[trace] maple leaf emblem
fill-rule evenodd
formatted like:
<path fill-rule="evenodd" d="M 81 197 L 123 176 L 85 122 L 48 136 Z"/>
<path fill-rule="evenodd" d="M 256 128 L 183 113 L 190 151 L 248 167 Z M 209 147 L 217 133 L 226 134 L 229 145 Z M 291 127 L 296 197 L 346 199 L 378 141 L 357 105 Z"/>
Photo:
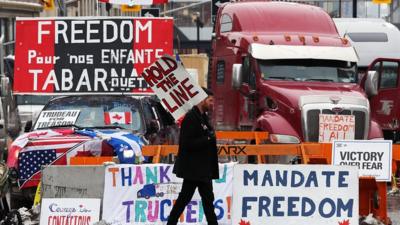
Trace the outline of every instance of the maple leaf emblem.
<path fill-rule="evenodd" d="M 339 220 L 339 225 L 350 225 L 349 219 L 345 220 L 344 219 L 341 223 Z"/>
<path fill-rule="evenodd" d="M 119 120 L 123 117 L 118 114 L 116 114 L 111 118 L 118 120 Z"/>
<path fill-rule="evenodd" d="M 250 225 L 250 221 L 246 221 L 241 219 L 240 223 L 238 224 L 241 225 Z"/>

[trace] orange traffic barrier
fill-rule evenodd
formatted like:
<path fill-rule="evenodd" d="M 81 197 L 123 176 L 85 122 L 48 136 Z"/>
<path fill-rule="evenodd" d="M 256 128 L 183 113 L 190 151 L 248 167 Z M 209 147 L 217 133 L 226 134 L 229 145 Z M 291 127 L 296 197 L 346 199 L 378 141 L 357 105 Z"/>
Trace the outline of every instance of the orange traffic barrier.
<path fill-rule="evenodd" d="M 283 156 L 288 155 L 300 157 L 303 164 L 331 164 L 332 158 L 332 143 L 312 143 L 290 144 L 262 144 L 264 140 L 268 140 L 268 133 L 259 131 L 255 132 L 250 131 L 246 132 L 234 131 L 220 131 L 216 132 L 217 140 L 243 140 L 250 141 L 255 144 L 226 144 L 218 145 L 218 152 L 219 156 L 257 156 L 257 163 L 267 163 L 264 156 Z M 387 216 L 387 197 L 386 182 L 376 182 L 375 178 L 371 177 L 361 177 L 359 181 L 359 211 L 360 215 L 367 215 L 371 212 L 377 218 L 388 225 L 390 219 Z M 178 145 L 147 145 L 142 148 L 143 155 L 153 157 L 152 163 L 159 163 L 161 158 L 171 154 L 176 155 L 178 151 Z M 112 161 L 112 157 L 71 157 L 71 165 L 88 165 L 101 164 L 106 161 Z M 400 145 L 393 145 L 393 174 L 400 168 Z M 93 158 L 99 158 L 96 160 Z"/>
<path fill-rule="evenodd" d="M 81 157 L 83 156 L 80 156 L 76 157 L 71 157 L 70 160 L 70 164 L 68 165 L 100 165 L 104 163 L 105 162 L 112 161 L 113 157 L 99 157 L 89 156 Z"/>
<path fill-rule="evenodd" d="M 359 214 L 365 216 L 371 213 L 377 218 L 386 224 L 390 223 L 389 222 L 389 218 L 387 216 L 387 186 L 386 182 L 376 182 L 375 177 L 359 177 Z M 306 164 L 331 164 L 332 158 L 332 143 L 303 143 L 301 145 L 303 162 Z"/>
<path fill-rule="evenodd" d="M 396 180 L 396 175 L 399 176 L 400 176 L 400 145 L 394 144 L 392 149 L 393 153 L 392 161 L 392 165 L 393 181 L 392 186 L 398 188 L 400 188 L 400 180 L 398 181 Z M 398 180 L 400 178 L 398 177 L 397 177 Z"/>

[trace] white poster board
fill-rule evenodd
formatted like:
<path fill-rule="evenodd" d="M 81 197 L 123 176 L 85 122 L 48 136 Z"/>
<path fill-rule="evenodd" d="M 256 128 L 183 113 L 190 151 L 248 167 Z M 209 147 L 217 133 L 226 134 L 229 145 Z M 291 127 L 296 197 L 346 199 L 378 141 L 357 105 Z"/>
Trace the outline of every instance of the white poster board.
<path fill-rule="evenodd" d="M 165 225 L 173 205 L 179 194 L 183 180 L 177 177 L 172 173 L 173 165 L 169 164 L 156 164 L 128 165 L 126 164 L 109 166 L 105 168 L 105 182 L 103 202 L 103 212 L 102 219 L 113 225 Z M 231 210 L 232 188 L 233 163 L 219 164 L 220 180 L 213 180 L 213 190 L 215 198 L 214 203 L 217 220 L 220 225 L 231 225 Z M 207 224 L 200 196 L 197 190 L 184 211 L 178 224 Z"/>
<path fill-rule="evenodd" d="M 355 115 L 339 115 L 323 114 L 319 114 L 319 142 L 331 142 L 335 140 L 355 140 Z"/>
<path fill-rule="evenodd" d="M 74 225 L 74 224 L 81 225 L 92 225 L 99 221 L 100 209 L 100 199 L 86 198 L 43 198 L 41 204 L 40 225 L 67 225 L 65 224 Z"/>
<path fill-rule="evenodd" d="M 358 224 L 359 214 L 359 183 L 357 171 L 356 167 L 343 166 L 321 165 L 280 165 L 276 164 L 252 165 L 239 164 L 234 167 L 233 200 L 233 213 L 232 224 L 240 224 L 263 225 L 268 224 L 301 225 L 322 224 L 326 225 L 351 224 Z"/>
<path fill-rule="evenodd" d="M 74 125 L 79 115 L 80 110 L 47 110 L 41 112 L 37 121 L 34 129 L 46 128 L 48 127 L 55 126 Z"/>
<path fill-rule="evenodd" d="M 392 140 L 356 140 L 352 141 L 334 141 L 332 148 L 332 165 L 345 165 L 356 166 L 359 170 L 359 176 L 371 176 L 375 177 L 377 181 L 384 181 L 389 182 L 391 181 L 392 159 Z"/>
<path fill-rule="evenodd" d="M 150 66 L 143 71 L 142 76 L 158 97 L 160 99 L 163 106 L 167 111 L 171 113 L 173 117 L 177 120 L 183 116 L 186 112 L 206 98 L 207 94 L 202 89 L 199 85 L 197 80 L 196 80 L 185 70 L 183 66 L 172 57 L 167 55 L 164 55 Z"/>

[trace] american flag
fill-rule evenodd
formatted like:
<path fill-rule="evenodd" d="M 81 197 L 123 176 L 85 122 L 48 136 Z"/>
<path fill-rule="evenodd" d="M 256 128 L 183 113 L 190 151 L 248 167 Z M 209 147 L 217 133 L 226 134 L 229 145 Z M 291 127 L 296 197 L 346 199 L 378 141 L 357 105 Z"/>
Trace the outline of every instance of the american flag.
<path fill-rule="evenodd" d="M 41 175 L 41 167 L 47 165 L 67 165 L 68 157 L 74 156 L 78 151 L 82 149 L 82 145 L 92 138 L 78 135 L 67 135 L 65 136 L 60 136 L 48 138 L 39 138 L 35 140 L 31 140 L 20 152 L 18 156 L 18 169 L 19 179 L 18 179 L 20 188 L 34 187 L 38 185 Z"/>

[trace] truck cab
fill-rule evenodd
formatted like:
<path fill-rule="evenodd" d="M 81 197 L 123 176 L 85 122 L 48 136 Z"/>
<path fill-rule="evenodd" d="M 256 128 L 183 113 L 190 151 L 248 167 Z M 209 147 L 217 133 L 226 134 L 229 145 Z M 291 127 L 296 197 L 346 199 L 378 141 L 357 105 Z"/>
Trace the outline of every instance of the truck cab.
<path fill-rule="evenodd" d="M 400 102 L 398 97 L 400 93 L 399 79 L 400 75 L 400 58 L 377 58 L 369 65 L 368 70 L 369 71 L 365 78 L 361 81 L 368 94 L 371 106 L 371 116 L 380 124 L 385 139 L 393 140 L 393 142 L 398 142 L 400 139 L 400 126 L 399 122 L 400 116 Z"/>
<path fill-rule="evenodd" d="M 399 112 L 400 103 L 397 97 L 399 94 L 399 65 L 400 45 L 397 44 L 400 37 L 400 32 L 398 28 L 382 19 L 362 18 L 334 18 L 340 36 L 347 37 L 356 50 L 360 59 L 358 63 L 359 83 L 366 91 L 370 100 L 371 110 L 371 117 L 378 122 L 381 127 L 385 139 L 390 139 L 396 142 L 400 139 L 400 129 L 399 125 L 400 111 Z"/>
<path fill-rule="evenodd" d="M 330 16 L 320 8 L 309 5 L 285 2 L 248 2 L 225 3 L 220 7 L 216 18 L 210 78 L 215 97 L 214 121 L 218 130 L 256 130 L 269 131 L 271 143 L 298 143 L 302 141 L 317 142 L 329 142 L 333 140 L 354 139 L 367 139 L 382 138 L 382 133 L 378 124 L 371 120 L 369 103 L 364 90 L 358 85 L 357 66 L 358 57 L 354 49 L 346 39 L 340 37 Z"/>

